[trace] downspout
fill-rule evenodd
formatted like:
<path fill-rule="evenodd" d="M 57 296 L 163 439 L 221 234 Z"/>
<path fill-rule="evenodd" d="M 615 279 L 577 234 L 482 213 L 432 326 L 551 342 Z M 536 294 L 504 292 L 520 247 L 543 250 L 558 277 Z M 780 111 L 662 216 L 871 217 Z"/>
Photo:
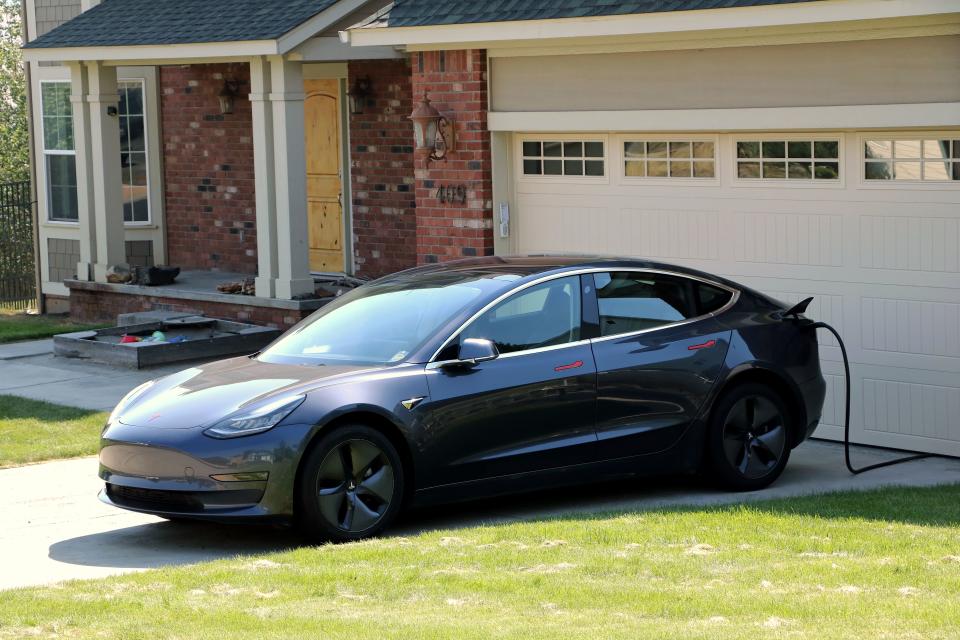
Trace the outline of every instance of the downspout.
<path fill-rule="evenodd" d="M 42 271 L 40 247 L 39 214 L 38 198 L 36 190 L 37 180 L 35 149 L 35 130 L 32 86 L 31 63 L 23 59 L 24 72 L 28 135 L 28 158 L 29 168 L 31 212 L 33 224 L 33 230 L 35 285 L 37 309 L 40 314 L 44 314 L 46 310 L 45 298 L 42 292 Z M 26 0 L 21 0 L 21 26 L 22 44 L 26 45 L 30 40 L 29 27 Z"/>

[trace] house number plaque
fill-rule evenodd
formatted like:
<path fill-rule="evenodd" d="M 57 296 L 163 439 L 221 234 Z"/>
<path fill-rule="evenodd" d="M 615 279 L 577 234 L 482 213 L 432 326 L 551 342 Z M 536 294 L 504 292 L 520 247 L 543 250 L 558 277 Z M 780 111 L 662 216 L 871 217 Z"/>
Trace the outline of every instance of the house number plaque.
<path fill-rule="evenodd" d="M 467 198 L 466 188 L 464 184 L 454 185 L 447 184 L 441 185 L 437 188 L 436 195 L 437 199 L 442 203 L 461 204 L 466 204 Z"/>

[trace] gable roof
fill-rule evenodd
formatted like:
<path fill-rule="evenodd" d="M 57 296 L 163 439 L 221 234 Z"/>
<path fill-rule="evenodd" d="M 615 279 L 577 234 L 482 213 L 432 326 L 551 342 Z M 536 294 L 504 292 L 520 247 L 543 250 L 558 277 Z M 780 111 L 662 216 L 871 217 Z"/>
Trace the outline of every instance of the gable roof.
<path fill-rule="evenodd" d="M 109 46 L 126 46 L 276 40 L 316 15 L 336 4 L 338 0 L 105 0 L 98 5 L 27 44 L 27 49 Z"/>
<path fill-rule="evenodd" d="M 376 27 L 406 27 L 537 20 L 624 15 L 745 7 L 813 2 L 822 0 L 634 0 L 630 1 L 610 0 L 397 0 L 387 14 L 378 17 Z"/>

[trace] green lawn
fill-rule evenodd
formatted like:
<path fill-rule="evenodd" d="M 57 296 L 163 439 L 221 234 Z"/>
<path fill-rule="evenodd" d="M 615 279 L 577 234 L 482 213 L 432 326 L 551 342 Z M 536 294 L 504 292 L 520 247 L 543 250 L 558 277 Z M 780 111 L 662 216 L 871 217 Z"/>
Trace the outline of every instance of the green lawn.
<path fill-rule="evenodd" d="M 99 442 L 99 436 L 107 417 L 106 413 L 80 409 L 10 396 L 0 395 L 0 468 L 20 464 L 63 458 L 96 454 Z"/>
<path fill-rule="evenodd" d="M 4 310 L 0 310 L 0 344 L 25 340 L 49 338 L 53 335 L 103 327 L 103 324 L 97 325 L 77 324 L 72 322 L 68 316 L 58 315 L 40 315 Z"/>
<path fill-rule="evenodd" d="M 665 510 L 585 516 L 432 532 L 347 545 L 315 547 L 111 578 L 5 592 L 0 600 L 0 637 L 48 637 L 142 639 L 165 638 L 335 638 L 460 639 L 519 638 L 656 639 L 783 638 L 943 639 L 960 637 L 960 486 L 921 489 L 892 489 L 765 502 L 750 506 Z"/>

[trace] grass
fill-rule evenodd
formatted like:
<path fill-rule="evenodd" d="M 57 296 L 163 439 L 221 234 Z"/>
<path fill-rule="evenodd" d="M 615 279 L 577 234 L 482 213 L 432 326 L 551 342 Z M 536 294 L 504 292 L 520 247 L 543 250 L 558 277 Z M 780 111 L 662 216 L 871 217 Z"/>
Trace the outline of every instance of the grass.
<path fill-rule="evenodd" d="M 100 328 L 107 325 L 100 324 L 96 325 L 78 324 L 71 321 L 68 316 L 58 315 L 42 315 L 6 310 L 0 310 L 0 344 L 19 341 L 48 338 L 57 334 Z"/>
<path fill-rule="evenodd" d="M 0 395 L 0 468 L 16 465 L 54 459 L 96 454 L 99 442 L 99 436 L 108 414 L 11 396 Z"/>
<path fill-rule="evenodd" d="M 960 637 L 960 486 L 847 493 L 724 507 L 675 509 L 572 517 L 424 533 L 337 546 L 306 547 L 278 553 L 159 570 L 113 578 L 4 592 L 0 602 L 0 637 L 140 638 L 395 638 L 399 639 L 578 638 L 668 639 L 847 638 L 943 639 Z"/>

